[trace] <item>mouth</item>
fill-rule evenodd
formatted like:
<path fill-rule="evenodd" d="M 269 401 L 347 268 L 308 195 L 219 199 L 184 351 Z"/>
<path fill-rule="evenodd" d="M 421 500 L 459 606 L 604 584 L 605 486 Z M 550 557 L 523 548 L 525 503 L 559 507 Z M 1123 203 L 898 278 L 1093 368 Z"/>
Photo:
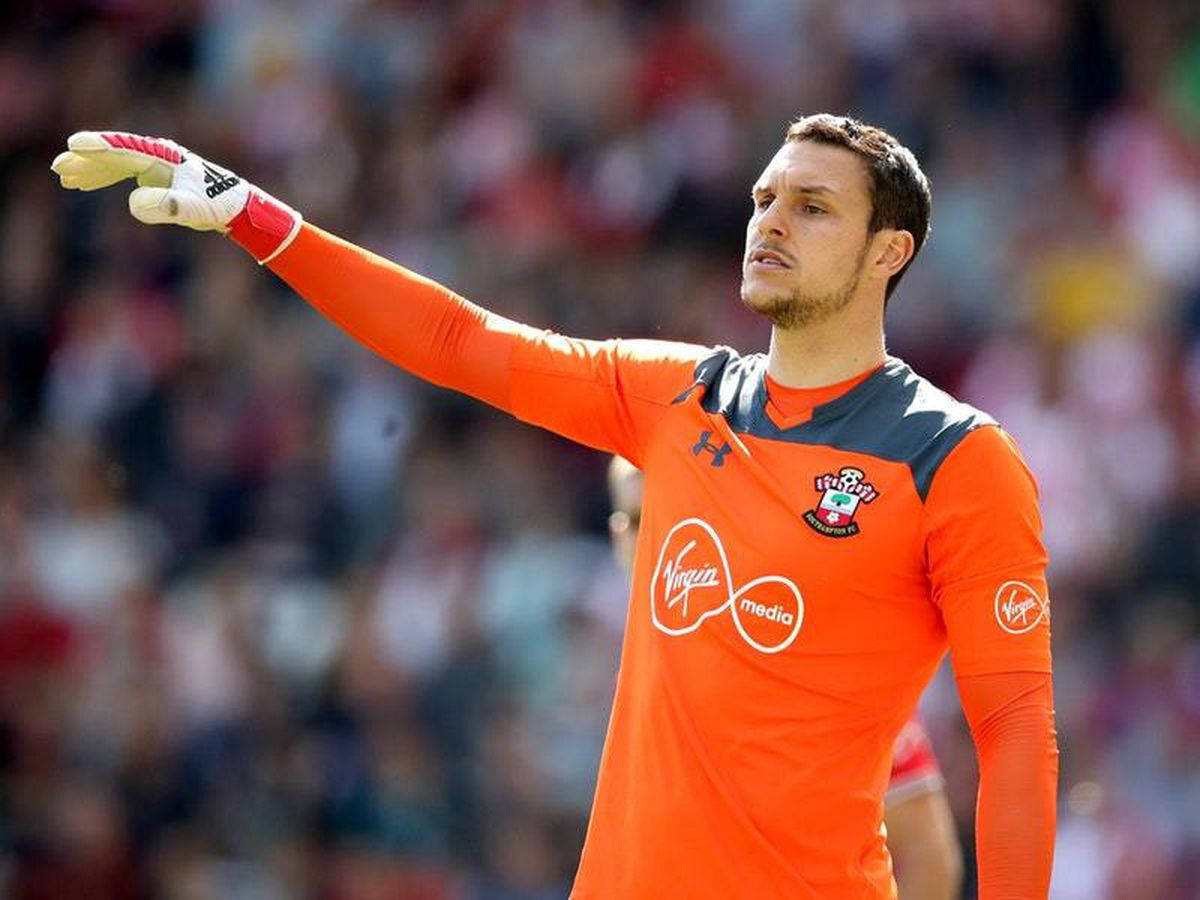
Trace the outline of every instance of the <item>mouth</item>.
<path fill-rule="evenodd" d="M 779 270 L 792 268 L 790 264 L 782 254 L 776 251 L 764 248 L 760 248 L 753 251 L 748 257 L 748 264 L 750 268 Z"/>

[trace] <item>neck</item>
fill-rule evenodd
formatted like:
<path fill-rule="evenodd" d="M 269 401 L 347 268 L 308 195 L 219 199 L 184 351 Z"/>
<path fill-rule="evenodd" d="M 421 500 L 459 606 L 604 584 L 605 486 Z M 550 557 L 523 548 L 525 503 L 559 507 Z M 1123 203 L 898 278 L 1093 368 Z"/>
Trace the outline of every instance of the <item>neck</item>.
<path fill-rule="evenodd" d="M 787 387 L 808 388 L 825 386 L 849 379 L 865 371 L 882 365 L 886 357 L 883 332 L 878 305 L 853 302 L 840 313 L 824 321 L 793 329 L 773 327 L 768 356 L 768 374 L 778 383 Z"/>

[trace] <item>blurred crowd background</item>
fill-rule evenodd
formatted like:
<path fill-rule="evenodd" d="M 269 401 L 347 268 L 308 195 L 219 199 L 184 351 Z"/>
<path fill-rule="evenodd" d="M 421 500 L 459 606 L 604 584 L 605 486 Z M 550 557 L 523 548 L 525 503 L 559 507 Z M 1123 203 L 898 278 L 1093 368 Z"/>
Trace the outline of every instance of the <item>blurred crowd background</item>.
<path fill-rule="evenodd" d="M 172 136 L 286 199 L 312 221 L 436 278 L 495 311 L 575 335 L 672 337 L 760 350 L 769 333 L 736 300 L 749 187 L 798 113 L 844 111 L 889 128 L 916 151 L 934 185 L 933 236 L 889 306 L 888 346 L 942 386 L 995 414 L 1016 436 L 1040 482 L 1050 551 L 1062 772 L 1055 900 L 1192 900 L 1200 896 L 1200 7 L 1192 0 L 659 0 L 206 0 L 41 0 L 0 10 L 0 895 L 16 898 L 544 900 L 565 897 L 580 846 L 617 663 L 626 587 L 606 545 L 605 459 L 391 370 L 324 321 L 224 239 L 134 223 L 122 192 L 62 192 L 47 167 L 71 131 L 98 126 Z M 942 671 L 922 703 L 969 853 L 977 769 L 950 674 Z"/>

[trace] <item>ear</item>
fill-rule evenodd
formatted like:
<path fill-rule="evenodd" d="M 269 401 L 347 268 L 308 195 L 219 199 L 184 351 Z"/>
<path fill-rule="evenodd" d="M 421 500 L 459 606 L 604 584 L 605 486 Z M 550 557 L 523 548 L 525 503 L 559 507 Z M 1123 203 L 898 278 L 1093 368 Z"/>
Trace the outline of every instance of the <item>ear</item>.
<path fill-rule="evenodd" d="M 877 247 L 873 264 L 877 272 L 885 280 L 889 279 L 904 267 L 914 254 L 915 242 L 911 232 L 901 229 L 881 229 L 875 237 Z"/>

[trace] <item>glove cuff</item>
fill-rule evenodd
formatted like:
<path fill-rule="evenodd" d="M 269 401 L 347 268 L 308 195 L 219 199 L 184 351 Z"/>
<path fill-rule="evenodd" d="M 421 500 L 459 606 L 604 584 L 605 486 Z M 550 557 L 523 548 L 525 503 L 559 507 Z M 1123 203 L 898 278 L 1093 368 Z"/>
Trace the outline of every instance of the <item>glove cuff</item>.
<path fill-rule="evenodd" d="M 303 221 L 299 213 L 272 197 L 251 188 L 248 201 L 242 211 L 229 222 L 228 237 L 252 255 L 262 265 L 270 261 L 287 247 L 298 233 Z"/>

